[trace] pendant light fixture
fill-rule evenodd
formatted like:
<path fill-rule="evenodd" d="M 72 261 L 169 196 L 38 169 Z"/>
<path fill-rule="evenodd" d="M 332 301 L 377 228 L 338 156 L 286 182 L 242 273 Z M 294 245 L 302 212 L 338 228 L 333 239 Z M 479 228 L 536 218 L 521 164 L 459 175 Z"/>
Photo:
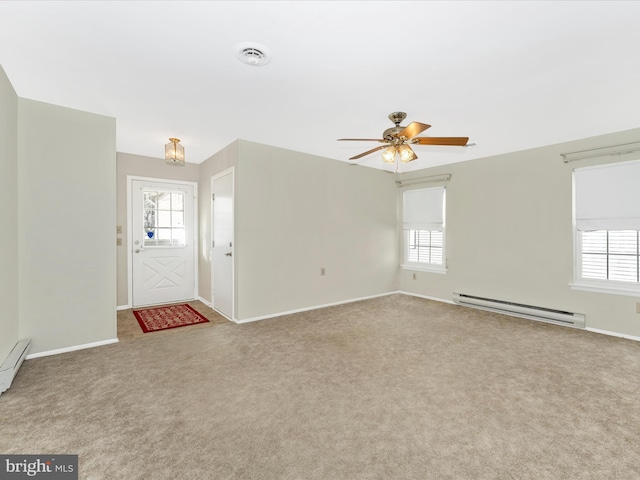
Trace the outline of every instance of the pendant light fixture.
<path fill-rule="evenodd" d="M 170 141 L 171 142 L 165 145 L 165 159 L 167 164 L 178 166 L 184 166 L 185 162 L 184 147 L 179 144 L 180 139 L 176 138 L 169 138 Z"/>

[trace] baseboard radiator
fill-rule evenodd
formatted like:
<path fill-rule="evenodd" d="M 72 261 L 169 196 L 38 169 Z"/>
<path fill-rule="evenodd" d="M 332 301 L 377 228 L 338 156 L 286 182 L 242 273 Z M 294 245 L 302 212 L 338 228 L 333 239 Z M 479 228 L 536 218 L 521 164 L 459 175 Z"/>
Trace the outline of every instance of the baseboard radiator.
<path fill-rule="evenodd" d="M 0 395 L 10 387 L 14 378 L 27 355 L 30 349 L 31 343 L 30 339 L 19 340 L 0 367 Z"/>
<path fill-rule="evenodd" d="M 453 293 L 453 300 L 455 304 L 486 310 L 518 317 L 542 321 L 567 326 L 579 328 L 585 328 L 585 315 L 576 313 L 534 306 L 505 301 L 486 298 L 458 293 Z"/>

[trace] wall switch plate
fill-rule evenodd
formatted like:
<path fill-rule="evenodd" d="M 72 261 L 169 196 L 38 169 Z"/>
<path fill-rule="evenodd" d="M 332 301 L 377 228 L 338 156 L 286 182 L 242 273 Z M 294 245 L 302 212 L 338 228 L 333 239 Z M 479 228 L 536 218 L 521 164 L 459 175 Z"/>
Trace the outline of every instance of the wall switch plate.
<path fill-rule="evenodd" d="M 118 246 L 122 246 L 122 238 L 117 238 L 116 241 L 116 245 Z"/>
<path fill-rule="evenodd" d="M 122 226 L 117 226 L 116 229 L 116 233 L 118 234 L 122 234 Z"/>
<path fill-rule="evenodd" d="M 640 302 L 637 302 L 636 305 L 636 309 L 637 313 L 639 313 L 640 315 Z"/>
<path fill-rule="evenodd" d="M 320 271 L 320 275 L 323 276 L 325 275 L 325 267 L 321 267 Z"/>
<path fill-rule="evenodd" d="M 415 273 L 412 274 L 412 279 L 415 280 L 417 279 L 417 274 Z"/>

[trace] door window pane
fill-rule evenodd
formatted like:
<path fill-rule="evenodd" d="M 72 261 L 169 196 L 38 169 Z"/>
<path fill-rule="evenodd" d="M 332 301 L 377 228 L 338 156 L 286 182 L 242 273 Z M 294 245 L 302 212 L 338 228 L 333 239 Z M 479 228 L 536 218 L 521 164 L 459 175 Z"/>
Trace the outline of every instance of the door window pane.
<path fill-rule="evenodd" d="M 161 192 L 153 190 L 143 191 L 144 197 L 143 213 L 144 243 L 144 247 L 181 247 L 185 246 L 184 200 L 184 194 L 179 192 Z"/>
<path fill-rule="evenodd" d="M 183 212 L 176 211 L 172 213 L 171 227 L 184 227 L 184 214 Z"/>
<path fill-rule="evenodd" d="M 184 210 L 184 206 L 183 203 L 184 199 L 184 195 L 181 193 L 173 193 L 172 196 L 172 209 L 175 211 L 180 210 Z"/>
<path fill-rule="evenodd" d="M 171 211 L 159 211 L 158 214 L 158 227 L 171 227 Z"/>
<path fill-rule="evenodd" d="M 171 210 L 171 194 L 167 193 L 158 193 L 158 209 L 161 210 Z"/>

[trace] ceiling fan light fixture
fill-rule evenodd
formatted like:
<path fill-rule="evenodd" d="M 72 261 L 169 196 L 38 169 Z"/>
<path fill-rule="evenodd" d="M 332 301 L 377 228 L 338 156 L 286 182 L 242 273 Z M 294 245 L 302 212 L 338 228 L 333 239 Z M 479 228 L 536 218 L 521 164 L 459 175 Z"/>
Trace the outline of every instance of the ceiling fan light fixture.
<path fill-rule="evenodd" d="M 420 134 L 432 126 L 419 122 L 412 122 L 406 126 L 399 125 L 406 117 L 406 113 L 402 112 L 394 112 L 388 117 L 396 126 L 385 130 L 380 138 L 342 138 L 337 140 L 342 141 L 370 141 L 384 144 L 349 158 L 349 160 L 355 160 L 383 149 L 382 160 L 388 164 L 396 164 L 396 172 L 399 163 L 408 163 L 418 158 L 410 145 L 455 146 L 470 146 L 468 137 L 419 137 Z M 396 157 L 400 157 L 398 163 L 396 163 Z"/>
<path fill-rule="evenodd" d="M 398 148 L 398 152 L 400 156 L 400 159 L 402 163 L 407 163 L 416 159 L 417 159 L 417 155 L 415 153 L 411 148 L 409 145 L 403 144 Z"/>
<path fill-rule="evenodd" d="M 384 162 L 390 164 L 394 164 L 395 162 L 395 158 L 397 151 L 396 147 L 392 146 L 391 146 L 384 150 L 382 154 L 382 158 Z"/>

